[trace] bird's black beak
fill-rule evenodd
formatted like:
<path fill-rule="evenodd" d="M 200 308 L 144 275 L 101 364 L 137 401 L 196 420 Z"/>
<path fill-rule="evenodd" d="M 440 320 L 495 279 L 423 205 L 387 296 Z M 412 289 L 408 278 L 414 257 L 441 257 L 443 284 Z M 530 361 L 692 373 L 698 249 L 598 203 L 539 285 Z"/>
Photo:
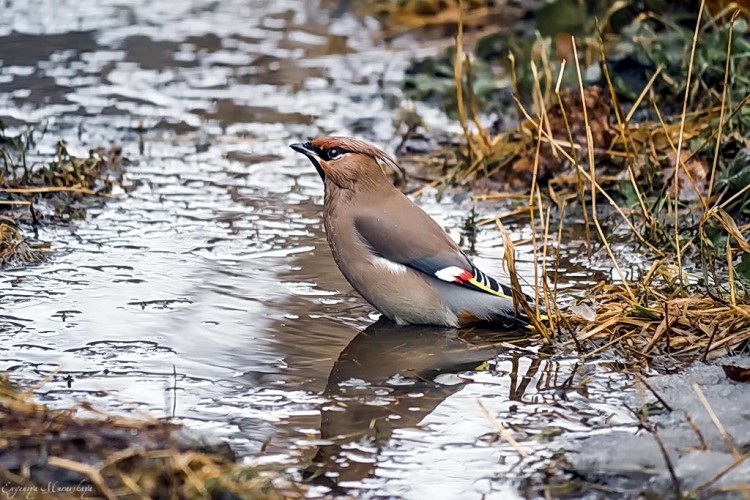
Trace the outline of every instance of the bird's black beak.
<path fill-rule="evenodd" d="M 314 146 L 309 142 L 305 143 L 299 143 L 291 144 L 290 148 L 297 152 L 304 154 L 312 162 L 316 169 L 322 180 L 325 180 L 325 173 L 319 162 L 319 157 L 315 150 Z"/>

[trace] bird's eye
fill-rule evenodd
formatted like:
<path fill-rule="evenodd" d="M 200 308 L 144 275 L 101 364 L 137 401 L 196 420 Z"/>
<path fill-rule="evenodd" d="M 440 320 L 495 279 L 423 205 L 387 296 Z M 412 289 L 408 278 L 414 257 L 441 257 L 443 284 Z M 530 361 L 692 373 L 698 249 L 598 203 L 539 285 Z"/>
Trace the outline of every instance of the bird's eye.
<path fill-rule="evenodd" d="M 327 154 L 329 160 L 335 160 L 339 158 L 343 155 L 343 151 L 340 149 L 335 147 L 333 148 L 328 149 Z"/>

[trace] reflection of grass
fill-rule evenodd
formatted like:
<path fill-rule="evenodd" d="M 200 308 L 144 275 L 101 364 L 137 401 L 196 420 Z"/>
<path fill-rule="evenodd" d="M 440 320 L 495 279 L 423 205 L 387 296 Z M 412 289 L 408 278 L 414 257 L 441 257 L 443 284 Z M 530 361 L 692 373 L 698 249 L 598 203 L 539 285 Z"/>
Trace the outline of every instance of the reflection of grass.
<path fill-rule="evenodd" d="M 6 221 L 0 227 L 0 265 L 29 263 L 40 260 L 44 254 L 38 253 L 39 245 L 31 245 L 25 239 L 15 222 L 27 221 L 34 224 L 39 223 L 40 215 L 36 207 L 47 202 L 53 207 L 56 215 L 70 218 L 81 217 L 83 212 L 74 205 L 85 196 L 108 196 L 114 185 L 122 186 L 119 180 L 126 162 L 119 147 L 91 150 L 87 158 L 80 158 L 70 154 L 65 143 L 59 140 L 53 160 L 43 162 L 31 162 L 29 158 L 35 142 L 33 129 L 13 137 L 6 133 L 0 121 L 0 156 L 2 163 L 0 170 L 0 213 Z"/>
<path fill-rule="evenodd" d="M 97 419 L 76 416 L 76 409 L 54 410 L 33 402 L 31 392 L 19 392 L 4 375 L 0 379 L 0 413 L 2 420 L 0 439 L 2 443 L 3 464 L 0 475 L 5 491 L 11 489 L 33 493 L 28 498 L 44 498 L 52 483 L 58 493 L 67 491 L 69 498 L 93 497 L 114 498 L 292 498 L 303 496 L 300 490 L 280 489 L 272 483 L 279 473 L 236 464 L 231 453 L 214 446 L 206 447 L 178 436 L 180 426 L 155 420 L 136 420 L 104 415 Z M 85 403 L 80 409 L 97 412 Z"/>

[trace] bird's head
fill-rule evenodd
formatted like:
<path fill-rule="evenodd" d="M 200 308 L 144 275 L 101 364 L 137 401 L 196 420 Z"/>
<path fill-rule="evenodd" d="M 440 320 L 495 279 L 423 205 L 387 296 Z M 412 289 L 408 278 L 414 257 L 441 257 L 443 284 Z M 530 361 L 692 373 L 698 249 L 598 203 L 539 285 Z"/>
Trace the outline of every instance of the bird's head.
<path fill-rule="evenodd" d="M 349 188 L 364 184 L 369 185 L 385 182 L 389 184 L 381 168 L 384 166 L 399 169 L 393 157 L 373 145 L 361 140 L 350 137 L 334 136 L 316 138 L 308 143 L 298 143 L 290 145 L 292 149 L 305 155 L 313 164 L 323 180 L 327 179 L 340 187 Z"/>

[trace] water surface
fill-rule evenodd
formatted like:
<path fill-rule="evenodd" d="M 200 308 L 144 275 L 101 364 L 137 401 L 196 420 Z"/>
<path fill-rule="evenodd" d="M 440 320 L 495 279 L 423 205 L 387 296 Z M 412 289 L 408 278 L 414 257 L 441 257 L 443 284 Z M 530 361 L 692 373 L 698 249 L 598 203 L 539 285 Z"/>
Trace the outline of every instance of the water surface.
<path fill-rule="evenodd" d="M 90 148 L 117 143 L 136 164 L 128 167 L 126 182 L 138 188 L 105 204 L 89 203 L 85 220 L 41 227 L 38 238 L 52 242 L 54 257 L 39 266 L 4 271 L 0 277 L 0 368 L 29 385 L 45 378 L 37 397 L 60 407 L 82 400 L 112 412 L 171 417 L 192 429 L 228 439 L 240 455 L 285 461 L 300 479 L 312 480 L 317 492 L 438 498 L 517 494 L 518 478 L 533 475 L 553 454 L 581 436 L 634 423 L 616 402 L 630 381 L 604 364 L 583 365 L 542 352 L 537 342 L 511 334 L 417 327 L 399 328 L 382 321 L 342 278 L 331 259 L 321 222 L 322 185 L 309 163 L 288 149 L 287 144 L 328 133 L 357 135 L 391 149 L 399 142 L 392 122 L 401 99 L 398 84 L 410 57 L 433 50 L 406 39 L 383 46 L 374 23 L 313 2 L 252 0 L 140 2 L 110 0 L 82 7 L 78 1 L 5 1 L 0 14 L 0 118 L 16 132 L 32 125 L 47 124 L 36 159 L 50 158 L 60 137 L 80 156 Z M 439 203 L 431 190 L 417 201 L 459 241 L 472 202 L 464 196 L 445 196 Z M 563 286 L 584 287 L 603 276 L 582 267 L 580 246 L 562 249 Z M 486 227 L 477 234 L 477 265 L 494 274 L 501 270 L 500 233 Z M 534 279 L 531 245 L 520 244 L 519 267 L 528 283 Z M 489 412 L 515 435 L 527 458 L 502 438 Z M 419 108 L 434 127 L 451 127 L 437 110 Z M 488 203 L 476 206 L 480 216 L 492 216 L 503 209 Z M 531 232 L 521 224 L 510 227 L 516 240 L 528 238 Z"/>

